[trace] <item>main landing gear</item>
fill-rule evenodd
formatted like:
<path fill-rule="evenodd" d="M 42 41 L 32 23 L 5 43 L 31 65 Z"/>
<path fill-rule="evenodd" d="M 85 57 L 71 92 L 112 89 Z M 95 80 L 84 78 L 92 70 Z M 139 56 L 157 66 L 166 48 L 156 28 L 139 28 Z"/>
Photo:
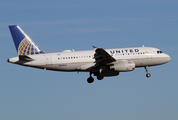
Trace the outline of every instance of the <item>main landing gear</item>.
<path fill-rule="evenodd" d="M 151 75 L 152 74 L 148 73 L 148 68 L 150 67 L 146 66 L 145 69 L 147 73 L 146 76 L 148 79 Z"/>
<path fill-rule="evenodd" d="M 90 71 L 90 76 L 87 80 L 88 83 L 93 83 L 94 82 L 94 78 L 92 77 L 92 73 Z"/>
<path fill-rule="evenodd" d="M 90 76 L 87 80 L 88 83 L 93 83 L 94 82 L 94 78 Z"/>
<path fill-rule="evenodd" d="M 105 77 L 101 74 L 99 74 L 98 76 L 97 74 L 97 79 L 100 80 L 101 80 Z"/>
<path fill-rule="evenodd" d="M 94 82 L 94 78 L 92 77 L 92 73 L 90 71 L 90 76 L 87 80 L 88 83 L 93 83 Z M 97 74 L 97 79 L 99 80 L 101 80 L 105 77 L 101 74 Z M 94 73 L 94 75 L 95 75 L 95 74 Z"/>

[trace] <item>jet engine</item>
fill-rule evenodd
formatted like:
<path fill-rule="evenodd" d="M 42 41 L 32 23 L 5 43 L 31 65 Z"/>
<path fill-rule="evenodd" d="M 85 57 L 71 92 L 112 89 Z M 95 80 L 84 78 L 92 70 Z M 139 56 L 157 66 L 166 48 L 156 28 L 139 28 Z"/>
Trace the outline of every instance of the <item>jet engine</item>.
<path fill-rule="evenodd" d="M 121 72 L 133 71 L 135 68 L 135 63 L 133 61 L 127 60 L 119 60 L 110 65 L 110 70 Z"/>

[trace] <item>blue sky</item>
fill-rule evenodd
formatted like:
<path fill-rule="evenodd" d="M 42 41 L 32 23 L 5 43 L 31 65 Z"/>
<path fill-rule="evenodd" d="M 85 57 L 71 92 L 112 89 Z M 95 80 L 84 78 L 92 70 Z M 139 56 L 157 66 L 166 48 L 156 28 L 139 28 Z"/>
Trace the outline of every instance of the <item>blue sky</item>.
<path fill-rule="evenodd" d="M 0 39 L 1 43 L 0 68 L 0 120 L 47 120 L 51 119 L 56 120 L 75 120 L 73 119 L 82 120 L 106 120 L 110 119 L 115 120 L 169 120 L 177 120 L 178 106 L 178 83 L 177 78 L 178 44 L 177 40 L 178 36 L 178 1 L 174 0 L 129 0 L 125 1 L 111 0 L 107 1 L 99 0 L 64 0 L 66 1 L 56 0 L 44 1 L 40 0 L 30 1 L 18 0 L 14 1 L 6 0 L 2 0 L 0 6 Z M 53 52 L 62 51 L 67 49 L 82 50 L 91 50 L 93 45 L 104 48 L 138 47 L 143 45 L 158 48 L 172 57 L 171 61 L 164 65 L 149 68 L 149 72 L 153 75 L 148 79 L 145 75 L 145 68 L 139 68 L 132 72 L 122 73 L 119 76 L 106 78 L 101 81 L 96 80 L 92 85 L 85 82 L 89 75 L 88 73 L 71 73 L 48 71 L 15 65 L 6 62 L 7 58 L 17 56 L 17 54 L 7 25 L 12 25 L 16 24 L 19 25 L 38 45 L 42 49 L 47 52 Z"/>

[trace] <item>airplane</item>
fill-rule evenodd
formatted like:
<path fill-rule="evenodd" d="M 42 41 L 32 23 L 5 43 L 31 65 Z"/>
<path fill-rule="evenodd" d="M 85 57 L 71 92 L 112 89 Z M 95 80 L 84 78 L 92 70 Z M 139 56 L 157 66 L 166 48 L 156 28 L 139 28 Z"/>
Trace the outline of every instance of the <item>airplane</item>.
<path fill-rule="evenodd" d="M 121 72 L 126 72 L 133 71 L 139 67 L 144 67 L 146 71 L 146 77 L 150 78 L 151 74 L 147 72 L 150 66 L 155 66 L 167 63 L 171 60 L 170 56 L 164 53 L 159 49 L 151 47 L 146 47 L 144 46 L 140 47 L 124 48 L 108 49 L 98 48 L 93 45 L 94 50 L 77 51 L 71 50 L 65 50 L 61 52 L 48 53 L 39 48 L 37 44 L 17 25 L 10 25 L 9 28 L 19 57 L 8 58 L 7 62 L 20 65 L 25 66 L 47 70 L 59 71 L 68 72 L 89 72 L 89 77 L 87 80 L 88 83 L 93 83 L 94 81 L 92 74 L 97 77 L 98 80 L 102 80 L 105 77 L 117 76 Z"/>

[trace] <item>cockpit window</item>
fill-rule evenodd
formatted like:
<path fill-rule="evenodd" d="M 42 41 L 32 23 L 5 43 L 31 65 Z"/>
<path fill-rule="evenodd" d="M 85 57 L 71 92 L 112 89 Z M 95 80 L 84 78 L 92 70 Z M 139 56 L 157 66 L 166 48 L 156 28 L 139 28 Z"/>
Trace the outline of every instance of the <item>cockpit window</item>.
<path fill-rule="evenodd" d="M 157 51 L 157 54 L 164 53 L 161 51 Z"/>

